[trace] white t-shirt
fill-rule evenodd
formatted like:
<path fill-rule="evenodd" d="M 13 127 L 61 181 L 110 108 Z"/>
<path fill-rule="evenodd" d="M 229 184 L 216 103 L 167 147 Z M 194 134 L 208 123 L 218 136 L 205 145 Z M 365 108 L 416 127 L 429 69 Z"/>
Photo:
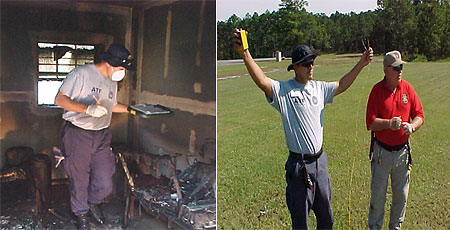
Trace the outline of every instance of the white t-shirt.
<path fill-rule="evenodd" d="M 269 103 L 281 114 L 287 146 L 290 151 L 305 154 L 312 154 L 316 153 L 322 148 L 323 138 L 323 110 L 326 103 L 332 103 L 337 86 L 336 82 L 327 82 L 310 80 L 307 84 L 302 84 L 294 79 L 286 81 L 278 81 L 272 80 L 272 88 L 273 100 L 266 98 Z"/>
<path fill-rule="evenodd" d="M 88 130 L 100 130 L 109 127 L 112 115 L 112 107 L 117 104 L 116 96 L 117 94 L 117 83 L 107 77 L 102 75 L 97 69 L 94 64 L 89 64 L 80 66 L 72 70 L 67 76 L 59 90 L 64 94 L 73 100 L 88 105 L 96 103 L 94 96 L 95 95 L 100 102 L 101 106 L 105 107 L 109 111 L 106 115 L 98 118 L 90 116 L 84 113 L 69 111 L 64 111 L 62 118 L 81 128 Z"/>

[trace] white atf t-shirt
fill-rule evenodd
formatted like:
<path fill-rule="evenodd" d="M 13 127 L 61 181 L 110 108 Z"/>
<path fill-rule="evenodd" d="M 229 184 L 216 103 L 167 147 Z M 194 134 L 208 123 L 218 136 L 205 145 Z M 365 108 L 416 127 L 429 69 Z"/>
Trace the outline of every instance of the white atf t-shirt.
<path fill-rule="evenodd" d="M 117 104 L 116 94 L 117 96 L 117 83 L 107 77 L 102 75 L 97 69 L 94 64 L 87 64 L 76 68 L 71 71 L 63 82 L 59 90 L 60 91 L 71 99 L 78 102 L 89 105 L 95 103 L 94 94 L 100 102 L 100 105 L 104 107 L 108 110 L 107 114 L 101 117 L 93 117 L 83 113 L 64 110 L 62 118 L 81 128 L 88 130 L 100 130 L 109 127 L 112 115 L 112 107 Z"/>
<path fill-rule="evenodd" d="M 273 101 L 266 97 L 267 101 L 280 113 L 282 119 L 287 146 L 290 151 L 303 154 L 312 154 L 316 153 L 322 148 L 323 138 L 323 109 L 327 103 L 332 103 L 337 86 L 336 82 L 328 82 L 309 80 L 306 85 L 300 83 L 294 79 L 286 81 L 276 81 L 271 79 L 272 87 Z"/>

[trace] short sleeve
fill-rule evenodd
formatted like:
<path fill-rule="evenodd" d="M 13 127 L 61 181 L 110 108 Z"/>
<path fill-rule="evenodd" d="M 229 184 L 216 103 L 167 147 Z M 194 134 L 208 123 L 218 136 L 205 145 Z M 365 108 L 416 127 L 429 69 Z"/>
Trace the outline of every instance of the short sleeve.
<path fill-rule="evenodd" d="M 78 95 L 81 91 L 83 85 L 82 84 L 82 77 L 79 73 L 79 71 L 71 71 L 66 77 L 66 78 L 63 82 L 59 90 L 61 92 L 65 95 L 72 99 Z"/>
<path fill-rule="evenodd" d="M 270 80 L 272 84 L 272 98 L 274 99 L 270 99 L 270 98 L 266 96 L 266 98 L 267 102 L 273 106 L 277 111 L 280 111 L 279 106 L 279 100 L 280 90 L 281 86 L 279 81 L 276 81 L 272 79 L 270 79 Z"/>
<path fill-rule="evenodd" d="M 374 87 L 371 92 L 368 99 L 366 113 L 366 126 L 367 130 L 370 130 L 370 127 L 374 121 L 377 117 L 377 112 L 376 107 L 377 109 L 376 103 L 376 99 L 375 87 Z"/>
<path fill-rule="evenodd" d="M 424 114 L 421 102 L 415 91 L 411 85 L 410 87 L 410 94 L 413 96 L 412 99 L 413 104 L 412 102 L 411 115 L 411 119 L 413 119 L 416 117 L 420 117 L 424 122 Z"/>
<path fill-rule="evenodd" d="M 323 82 L 324 100 L 324 105 L 333 102 L 334 95 L 337 88 L 337 83 L 335 82 Z"/>

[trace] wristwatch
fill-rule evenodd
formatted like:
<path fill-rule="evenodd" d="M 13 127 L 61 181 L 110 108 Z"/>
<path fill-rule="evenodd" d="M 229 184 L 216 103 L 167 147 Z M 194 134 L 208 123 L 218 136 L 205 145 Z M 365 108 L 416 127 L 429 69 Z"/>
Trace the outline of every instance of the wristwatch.
<path fill-rule="evenodd" d="M 415 126 L 411 124 L 412 128 L 412 131 L 414 134 L 415 130 Z"/>

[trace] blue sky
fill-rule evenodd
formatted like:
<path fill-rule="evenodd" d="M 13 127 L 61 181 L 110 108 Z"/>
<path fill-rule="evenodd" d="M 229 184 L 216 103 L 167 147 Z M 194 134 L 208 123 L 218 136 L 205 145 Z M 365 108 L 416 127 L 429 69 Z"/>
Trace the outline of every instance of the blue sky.
<path fill-rule="evenodd" d="M 216 0 L 217 10 L 217 20 L 222 21 L 227 20 L 231 15 L 235 14 L 242 19 L 248 11 L 251 15 L 255 12 L 262 14 L 267 10 L 271 11 L 278 10 L 278 5 L 282 2 L 279 0 Z M 332 13 L 338 11 L 341 13 L 348 13 L 352 11 L 358 13 L 362 11 L 373 10 L 377 8 L 376 4 L 377 0 L 308 0 L 309 5 L 306 8 L 308 12 L 318 13 L 322 12 L 329 16 Z"/>

